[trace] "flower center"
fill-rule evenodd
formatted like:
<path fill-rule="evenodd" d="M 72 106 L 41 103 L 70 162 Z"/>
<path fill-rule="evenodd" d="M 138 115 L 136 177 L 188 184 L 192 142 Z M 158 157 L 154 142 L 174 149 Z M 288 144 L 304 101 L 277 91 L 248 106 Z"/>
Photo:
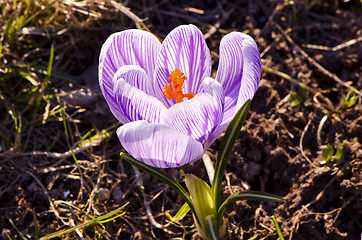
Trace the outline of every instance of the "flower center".
<path fill-rule="evenodd" d="M 183 88 L 184 81 L 188 78 L 181 71 L 180 69 L 176 69 L 172 71 L 171 70 L 171 75 L 172 76 L 167 79 L 171 82 L 170 83 L 165 85 L 163 93 L 165 97 L 169 100 L 175 99 L 176 103 L 180 103 L 185 97 L 189 99 L 194 98 L 195 94 L 191 92 L 185 94 L 184 95 L 182 91 L 184 87 Z"/>

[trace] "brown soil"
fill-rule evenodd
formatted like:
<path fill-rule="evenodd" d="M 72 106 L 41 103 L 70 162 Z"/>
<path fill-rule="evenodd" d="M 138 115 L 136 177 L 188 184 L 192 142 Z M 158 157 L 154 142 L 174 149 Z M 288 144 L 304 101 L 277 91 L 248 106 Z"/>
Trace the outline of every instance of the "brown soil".
<path fill-rule="evenodd" d="M 275 216 L 286 239 L 361 239 L 362 223 L 362 183 L 361 179 L 362 159 L 362 103 L 360 94 L 355 105 L 346 109 L 342 108 L 342 96 L 348 93 L 350 87 L 362 91 L 362 9 L 360 1 L 301 1 L 296 4 L 286 4 L 282 1 L 195 1 L 180 1 L 166 0 L 151 4 L 146 1 L 124 1 L 134 14 L 142 18 L 151 31 L 161 38 L 178 25 L 192 23 L 208 35 L 207 42 L 212 52 L 214 72 L 217 68 L 219 41 L 227 33 L 233 31 L 247 32 L 255 38 L 260 49 L 264 70 L 259 88 L 252 102 L 249 114 L 233 152 L 226 171 L 223 198 L 235 192 L 248 189 L 264 191 L 282 196 L 286 199 L 285 203 L 264 203 L 249 201 L 240 201 L 226 209 L 228 239 L 248 239 L 256 235 L 261 239 L 278 239 L 271 216 Z M 179 224 L 169 224 L 164 212 L 176 213 L 183 203 L 176 193 L 159 181 L 144 173 L 139 176 L 128 163 L 121 161 L 118 154 L 123 150 L 114 132 L 98 145 L 76 154 L 78 167 L 71 156 L 60 158 L 31 151 L 47 151 L 50 144 L 55 143 L 49 152 L 65 152 L 69 150 L 63 123 L 55 118 L 43 122 L 33 118 L 32 111 L 24 112 L 23 124 L 26 128 L 21 140 L 21 147 L 14 149 L 4 143 L 0 155 L 0 227 L 3 240 L 8 233 L 13 239 L 21 239 L 19 232 L 34 240 L 37 226 L 39 237 L 89 220 L 86 214 L 97 216 L 105 214 L 128 202 L 125 215 L 100 227 L 91 226 L 81 230 L 84 239 L 200 239 L 194 227 L 191 215 L 187 215 Z M 69 140 L 71 145 L 92 128 L 99 130 L 106 129 L 116 123 L 97 87 L 97 60 L 101 44 L 113 32 L 135 27 L 134 22 L 124 15 L 120 21 L 118 12 L 114 9 L 91 21 L 92 28 L 85 26 L 71 29 L 69 34 L 42 39 L 44 51 L 48 53 L 51 42 L 55 43 L 57 59 L 53 68 L 77 77 L 77 84 L 52 77 L 48 90 L 60 93 L 72 93 L 58 99 L 57 104 L 65 106 L 71 130 Z M 329 144 L 334 147 L 343 142 L 347 145 L 341 161 L 322 165 L 321 145 Z M 2 123 L 0 133 L 15 142 L 14 125 L 4 106 L 0 105 Z M 282 72 L 308 86 L 307 90 L 288 80 L 273 73 L 270 69 Z M 209 149 L 209 154 L 214 161 L 222 137 Z M 170 169 L 166 171 L 182 183 L 179 169 Z M 74 232 L 59 239 L 80 239 L 80 235 Z M 159 225 L 153 224 L 150 220 L 145 203 L 149 205 L 149 212 Z M 317 130 L 325 114 L 329 116 L 322 128 Z M 46 64 L 48 54 L 36 60 Z M 290 95 L 299 99 L 298 104 L 293 105 Z M 73 44 L 65 45 L 71 39 Z M 52 103 L 50 110 L 56 106 Z"/>

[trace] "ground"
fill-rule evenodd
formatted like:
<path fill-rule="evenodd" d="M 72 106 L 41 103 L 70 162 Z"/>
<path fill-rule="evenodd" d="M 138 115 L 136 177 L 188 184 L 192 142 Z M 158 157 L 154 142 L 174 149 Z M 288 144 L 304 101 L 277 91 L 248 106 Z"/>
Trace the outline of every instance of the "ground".
<path fill-rule="evenodd" d="M 223 185 L 223 199 L 236 191 L 257 190 L 280 195 L 285 199 L 285 203 L 263 203 L 251 201 L 240 201 L 226 209 L 227 229 L 226 239 L 278 239 L 271 217 L 274 215 L 286 239 L 361 239 L 362 223 L 361 183 L 362 147 L 362 5 L 360 1 L 281 1 L 275 0 L 193 1 L 123 1 L 122 5 L 114 1 L 67 1 L 2 1 L 0 82 L 0 226 L 2 239 L 37 239 L 48 234 L 77 225 L 106 214 L 129 202 L 124 209 L 125 214 L 101 225 L 91 225 L 62 236 L 57 239 L 200 239 L 190 214 L 177 223 L 169 223 L 165 212 L 174 215 L 183 203 L 181 198 L 162 182 L 136 170 L 120 159 L 119 153 L 124 151 L 115 134 L 119 124 L 110 112 L 98 87 L 97 63 L 101 45 L 111 33 L 132 28 L 147 29 L 162 39 L 175 27 L 182 24 L 194 24 L 203 32 L 211 52 L 214 76 L 217 69 L 220 39 L 229 32 L 237 31 L 249 34 L 256 40 L 261 54 L 263 69 L 262 78 L 245 123 L 229 160 Z M 215 161 L 223 135 L 208 150 L 209 157 Z M 182 169 L 169 169 L 165 171 L 182 183 Z"/>

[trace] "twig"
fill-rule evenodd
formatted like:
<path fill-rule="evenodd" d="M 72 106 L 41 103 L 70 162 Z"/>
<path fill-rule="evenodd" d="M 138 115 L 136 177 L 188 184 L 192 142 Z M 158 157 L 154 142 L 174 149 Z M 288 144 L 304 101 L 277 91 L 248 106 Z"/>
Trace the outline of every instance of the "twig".
<path fill-rule="evenodd" d="M 89 2 L 85 1 L 81 2 L 76 2 L 72 0 L 66 0 L 68 1 L 63 1 L 63 4 L 67 5 L 73 9 L 71 10 L 75 10 L 74 11 L 78 12 L 87 16 L 91 16 L 97 18 L 100 16 L 100 13 L 97 12 L 89 9 Z"/>
<path fill-rule="evenodd" d="M 313 167 L 317 167 L 307 156 L 304 151 L 303 144 L 304 137 L 306 133 L 307 132 L 312 120 L 313 119 L 309 119 L 309 120 L 302 133 L 299 144 L 300 149 L 303 156 Z"/>
<path fill-rule="evenodd" d="M 317 45 L 309 44 L 303 44 L 302 46 L 307 48 L 319 50 L 328 51 L 337 51 L 342 49 L 353 45 L 357 43 L 362 41 L 362 36 L 359 37 L 355 39 L 350 40 L 344 43 L 343 43 L 331 48 L 331 47 Z"/>
<path fill-rule="evenodd" d="M 35 181 L 46 195 L 47 195 L 51 210 L 52 210 L 54 214 L 64 225 L 68 225 L 68 224 L 64 222 L 59 213 L 55 207 L 55 206 L 51 198 L 47 189 L 38 178 L 38 177 L 31 172 L 29 171 L 24 171 L 27 173 L 31 176 L 32 176 Z"/>
<path fill-rule="evenodd" d="M 293 41 L 290 36 L 286 34 L 279 24 L 275 23 L 276 28 L 279 30 L 287 41 L 294 46 L 294 48 L 304 56 L 310 63 L 316 67 L 324 74 L 331 78 L 339 84 L 345 87 L 354 92 L 360 96 L 362 96 L 362 92 L 361 92 L 352 86 L 348 85 L 334 74 L 330 72 L 322 66 L 316 61 L 312 58 Z"/>
<path fill-rule="evenodd" d="M 285 1 L 285 3 L 279 2 L 281 3 L 278 3 L 269 17 L 261 31 L 261 35 L 262 35 L 267 32 L 267 29 L 268 31 L 270 25 L 273 23 L 273 19 L 278 15 L 287 4 Z"/>
<path fill-rule="evenodd" d="M 348 165 L 357 160 L 358 159 L 356 159 L 349 162 L 347 161 L 342 168 L 337 171 L 334 175 L 333 177 L 318 194 L 312 201 L 307 204 L 302 206 L 302 209 L 297 210 L 299 211 L 293 223 L 292 229 L 290 232 L 289 240 L 292 240 L 293 233 L 297 224 L 299 217 L 303 212 L 304 211 L 309 211 L 308 208 L 315 203 L 321 199 L 324 193 L 327 189 L 337 178 L 338 177 L 340 177 L 340 173 L 342 173 Z M 343 204 L 341 208 L 345 207 L 346 204 Z"/>
<path fill-rule="evenodd" d="M 110 133 L 106 133 L 99 136 L 99 139 L 96 139 L 85 144 L 79 147 L 77 147 L 63 153 L 50 152 L 36 151 L 31 152 L 19 153 L 11 151 L 8 151 L 1 154 L 0 155 L 5 155 L 10 154 L 22 156 L 39 156 L 44 155 L 44 156 L 58 159 L 71 157 L 73 154 L 77 154 L 86 150 L 92 147 L 97 146 L 106 138 L 110 136 Z"/>
<path fill-rule="evenodd" d="M 164 15 L 170 16 L 178 18 L 185 19 L 190 22 L 195 23 L 199 22 L 197 21 L 199 20 L 195 18 L 184 13 L 180 13 L 174 12 L 163 10 L 158 10 L 158 13 Z"/>
<path fill-rule="evenodd" d="M 340 177 L 340 174 L 336 173 L 333 177 L 325 186 L 311 202 L 304 206 L 308 207 L 307 208 L 311 205 L 315 203 L 321 199 L 324 193 L 331 184 L 335 181 L 337 177 Z M 338 172 L 342 172 L 346 167 L 348 165 L 348 161 L 347 161 L 342 168 L 343 169 L 338 170 Z"/>
<path fill-rule="evenodd" d="M 210 182 L 211 184 L 213 181 L 213 179 L 215 170 L 212 162 L 211 159 L 207 153 L 205 153 L 202 158 L 203 160 L 204 165 Z"/>
<path fill-rule="evenodd" d="M 158 11 L 162 5 L 168 2 L 170 0 L 164 0 L 160 1 L 156 1 L 158 2 L 155 1 L 150 7 L 144 7 L 140 12 L 139 10 L 138 14 L 144 14 L 148 12 L 158 12 Z M 124 1 L 124 5 L 128 5 L 125 3 Z"/>
<path fill-rule="evenodd" d="M 333 111 L 335 110 L 332 102 L 327 98 L 321 94 L 321 93 L 305 84 L 293 78 L 287 74 L 273 69 L 266 66 L 262 66 L 263 70 L 269 73 L 271 73 L 276 75 L 291 82 L 308 91 L 315 95 L 320 97 L 326 105 L 324 106 L 329 109 L 327 110 Z"/>
<path fill-rule="evenodd" d="M 18 181 L 22 176 L 23 175 L 18 175 L 18 177 L 6 186 L 6 188 L 5 187 L 5 185 L 3 184 L 0 190 L 0 199 L 2 199 L 2 195 L 10 189 L 11 189 L 11 188 L 14 184 L 18 182 Z M 2 190 L 4 188 L 6 189 Z"/>
<path fill-rule="evenodd" d="M 231 196 L 233 193 L 236 193 L 232 191 L 231 187 L 230 176 L 229 175 L 231 174 L 225 173 L 225 176 L 227 188 Z"/>
<path fill-rule="evenodd" d="M 275 46 L 278 42 L 274 40 L 273 42 L 266 47 L 260 55 L 261 59 L 264 60 L 263 57 L 271 48 Z"/>
<path fill-rule="evenodd" d="M 132 19 L 138 29 L 144 29 L 148 31 L 150 31 L 148 27 L 144 24 L 143 20 L 138 17 L 137 15 L 130 11 L 130 9 L 122 5 L 122 4 L 112 0 L 104 0 L 113 6 L 115 8 L 123 13 L 131 19 Z"/>
<path fill-rule="evenodd" d="M 28 238 L 24 236 L 24 235 L 16 226 L 13 222 L 11 218 L 8 218 L 8 220 L 13 227 L 18 233 L 23 240 L 27 240 Z M 8 234 L 8 238 L 10 239 L 9 236 Z"/>
<path fill-rule="evenodd" d="M 149 201 L 147 201 L 143 191 L 141 191 L 143 196 L 143 202 L 146 212 L 148 218 L 151 224 L 155 227 L 164 231 L 169 234 L 174 234 L 174 233 L 167 229 L 166 226 L 163 225 L 157 222 L 156 221 L 153 216 L 152 213 L 150 206 Z M 141 186 L 143 186 L 143 182 L 141 177 L 140 172 L 136 167 L 132 166 L 136 176 L 136 180 L 138 185 Z"/>
<path fill-rule="evenodd" d="M 328 115 L 325 115 L 321 120 L 318 126 L 317 133 L 317 141 L 320 148 L 322 144 L 321 136 L 321 132 L 323 127 L 325 123 L 328 118 Z"/>
<path fill-rule="evenodd" d="M 204 33 L 204 38 L 206 39 L 212 36 L 217 30 L 230 16 L 235 9 L 236 8 L 232 8 L 232 9 L 224 13 L 224 11 L 223 10 L 223 15 L 222 19 L 216 22 L 209 30 L 205 35 Z"/>

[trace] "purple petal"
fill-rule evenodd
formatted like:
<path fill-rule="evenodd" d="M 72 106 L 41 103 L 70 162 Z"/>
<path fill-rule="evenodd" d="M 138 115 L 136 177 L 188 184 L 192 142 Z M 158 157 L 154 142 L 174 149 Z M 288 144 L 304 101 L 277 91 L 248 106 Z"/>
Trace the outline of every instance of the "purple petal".
<path fill-rule="evenodd" d="M 193 138 L 202 143 L 204 143 L 209 137 L 210 133 L 212 133 L 220 122 L 222 115 L 222 108 L 220 103 L 216 101 L 214 97 L 209 94 L 205 93 L 199 93 L 193 98 L 174 105 L 165 112 L 164 117 L 164 123 L 169 125 L 183 133 Z"/>
<path fill-rule="evenodd" d="M 230 121 L 222 121 L 215 129 L 210 135 L 206 142 L 204 144 L 204 148 L 205 150 L 209 148 L 212 144 L 221 134 L 227 127 L 232 119 L 233 115 L 231 117 L 227 115 L 225 115 L 226 113 L 224 111 L 224 114 L 223 120 L 228 119 L 230 119 Z M 230 110 L 227 114 L 231 114 L 231 112 Z"/>
<path fill-rule="evenodd" d="M 243 56 L 244 66 L 241 86 L 237 103 L 236 110 L 239 110 L 247 100 L 253 98 L 258 87 L 260 81 L 262 68 L 261 63 L 260 54 L 257 46 L 254 40 L 250 36 L 246 35 L 248 37 L 243 42 Z"/>
<path fill-rule="evenodd" d="M 107 98 L 108 94 L 104 94 L 112 112 L 117 118 L 121 122 L 124 124 L 130 122 L 140 120 L 146 120 L 149 122 L 160 122 L 163 114 L 167 109 L 158 99 L 152 96 L 148 95 L 143 91 L 133 86 L 126 82 L 125 78 L 136 77 L 138 79 L 143 78 L 141 73 L 130 75 L 124 74 L 122 79 L 119 75 L 122 71 L 124 67 L 121 67 L 117 72 L 114 77 L 114 91 L 113 89 L 114 98 Z M 144 78 L 147 78 L 146 72 L 143 75 Z M 135 80 L 130 80 L 127 82 L 132 82 Z M 130 71 L 126 73 L 130 73 Z"/>
<path fill-rule="evenodd" d="M 150 81 L 152 81 L 154 74 L 155 63 L 161 44 L 155 36 L 148 32 L 139 30 L 131 30 L 127 30 L 112 34 L 103 45 L 101 51 L 99 61 L 99 81 L 100 87 L 103 93 L 113 91 L 113 84 L 112 80 L 115 73 L 119 68 L 125 65 L 137 65 L 144 69 L 149 77 Z"/>
<path fill-rule="evenodd" d="M 214 79 L 210 77 L 203 79 L 203 83 L 202 86 L 203 92 L 210 94 L 214 98 L 215 104 L 217 104 L 220 106 L 218 107 L 220 110 L 220 115 L 219 117 L 221 122 L 223 116 L 225 99 L 224 90 L 222 86 L 219 82 Z"/>
<path fill-rule="evenodd" d="M 224 106 L 225 100 L 224 91 L 220 83 L 218 82 L 214 79 L 210 77 L 203 80 L 203 86 L 204 92 L 208 92 L 209 94 L 213 95 L 215 100 L 217 100 L 221 110 L 219 117 L 219 121 L 218 124 L 210 134 L 208 138 L 204 144 L 204 149 L 207 150 L 211 144 L 215 141 L 217 137 L 221 134 L 219 125 L 222 124 L 222 121 L 224 117 Z"/>
<path fill-rule="evenodd" d="M 166 125 L 155 123 L 149 123 L 146 121 L 136 121 L 124 125 L 117 129 L 117 134 L 120 141 L 125 150 L 135 158 L 151 166 L 159 168 L 168 168 L 179 167 L 188 163 L 194 160 L 200 159 L 204 153 L 202 145 L 198 142 L 190 137 L 177 131 L 177 130 Z"/>
<path fill-rule="evenodd" d="M 143 91 L 149 95 L 154 96 L 154 93 L 153 82 L 147 74 L 144 69 L 138 66 L 134 65 L 126 65 L 118 69 L 113 78 L 113 81 L 122 78 L 128 83 L 132 86 L 137 88 Z"/>
<path fill-rule="evenodd" d="M 220 48 L 220 60 L 216 80 L 222 84 L 225 94 L 225 114 L 223 122 L 228 124 L 231 120 L 238 108 L 240 108 L 247 99 L 252 99 L 257 89 L 261 75 L 261 64 L 260 55 L 256 43 L 251 36 L 237 32 L 228 33 L 221 41 Z"/>
<path fill-rule="evenodd" d="M 225 36 L 222 40 L 220 46 L 220 59 L 219 66 L 216 78 L 223 86 L 225 94 L 225 105 L 224 114 L 222 122 L 215 130 L 205 144 L 205 149 L 207 149 L 226 128 L 228 126 L 237 110 L 244 104 L 247 99 L 252 99 L 257 89 L 261 75 L 261 64 L 260 55 L 256 44 L 252 37 L 242 33 L 234 32 Z"/>
<path fill-rule="evenodd" d="M 184 84 L 184 93 L 190 92 L 197 93 L 201 92 L 201 84 L 203 79 L 210 76 L 211 72 L 211 61 L 210 52 L 207 46 L 203 35 L 198 28 L 193 25 L 182 25 L 170 32 L 162 44 L 156 64 L 155 92 L 157 97 L 167 105 L 168 107 L 175 104 L 165 98 L 162 92 L 165 85 L 169 83 L 168 79 L 171 70 L 179 69 L 184 73 L 187 78 Z"/>

